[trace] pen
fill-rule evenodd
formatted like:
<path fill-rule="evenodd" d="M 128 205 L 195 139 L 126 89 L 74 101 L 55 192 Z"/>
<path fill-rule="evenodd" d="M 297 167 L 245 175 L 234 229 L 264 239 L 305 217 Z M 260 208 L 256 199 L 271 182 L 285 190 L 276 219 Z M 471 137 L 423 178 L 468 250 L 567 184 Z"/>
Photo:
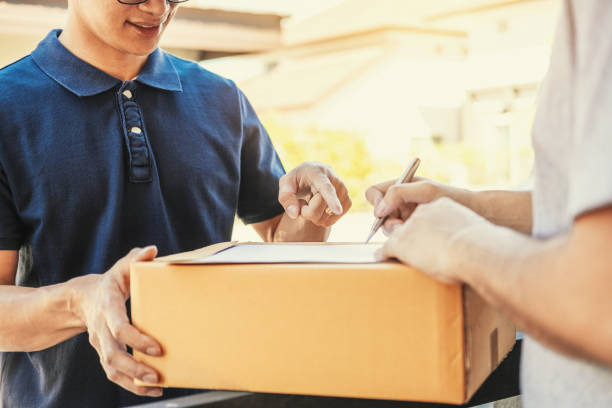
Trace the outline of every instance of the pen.
<path fill-rule="evenodd" d="M 420 158 L 414 158 L 410 164 L 406 169 L 398 181 L 393 185 L 396 185 L 410 182 L 417 170 L 420 163 Z M 383 225 L 386 220 L 388 216 L 380 218 L 379 216 L 375 221 L 365 242 L 367 244 L 374 235 L 375 235 L 379 228 Z"/>

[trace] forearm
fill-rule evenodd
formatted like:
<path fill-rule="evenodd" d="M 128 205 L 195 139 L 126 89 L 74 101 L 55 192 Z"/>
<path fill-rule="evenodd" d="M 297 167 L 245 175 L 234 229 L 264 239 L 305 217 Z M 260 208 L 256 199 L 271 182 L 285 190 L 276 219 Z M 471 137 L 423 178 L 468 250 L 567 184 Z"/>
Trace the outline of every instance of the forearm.
<path fill-rule="evenodd" d="M 525 234 L 530 235 L 532 230 L 532 199 L 531 192 L 527 191 L 472 191 L 455 189 L 450 198 L 469 208 L 494 224 L 510 228 Z"/>
<path fill-rule="evenodd" d="M 0 351 L 35 351 L 45 349 L 74 336 L 86 330 L 84 323 L 72 312 L 72 294 L 75 289 L 73 281 L 39 288 L 32 288 L 4 285 L 0 286 Z"/>
<path fill-rule="evenodd" d="M 326 241 L 329 235 L 331 228 L 318 226 L 307 220 L 301 216 L 295 219 L 291 219 L 287 214 L 283 214 L 272 234 L 269 240 L 275 242 L 322 242 Z"/>
<path fill-rule="evenodd" d="M 611 320 L 608 312 L 612 309 L 612 301 L 608 293 L 612 280 L 606 268 L 593 263 L 593 257 L 577 253 L 569 235 L 545 241 L 539 241 L 505 228 L 482 224 L 468 230 L 456 250 L 465 252 L 458 267 L 465 272 L 465 281 L 491 303 L 499 307 L 525 332 L 547 346 L 574 357 L 590 359 L 612 365 L 612 351 L 609 346 L 612 339 Z"/>

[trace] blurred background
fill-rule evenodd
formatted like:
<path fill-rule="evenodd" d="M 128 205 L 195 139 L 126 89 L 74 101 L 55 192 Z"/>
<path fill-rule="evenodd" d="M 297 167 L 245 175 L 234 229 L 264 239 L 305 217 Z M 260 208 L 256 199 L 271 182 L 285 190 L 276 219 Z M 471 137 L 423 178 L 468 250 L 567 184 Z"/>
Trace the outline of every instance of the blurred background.
<path fill-rule="evenodd" d="M 530 131 L 536 106 L 538 89 L 547 69 L 560 0 L 308 0 L 191 0 L 182 6 L 160 45 L 173 54 L 200 62 L 205 68 L 236 81 L 253 104 L 277 148 L 287 170 L 304 161 L 317 160 L 331 165 L 347 184 L 354 202 L 352 211 L 335 226 L 330 240 L 351 241 L 365 239 L 373 217 L 363 194 L 370 184 L 397 177 L 414 155 L 423 159 L 418 174 L 450 184 L 477 189 L 529 187 L 533 164 Z M 0 0 L 0 67 L 28 54 L 50 29 L 64 25 L 66 0 Z M 259 240 L 255 233 L 238 222 L 233 235 L 236 240 Z"/>

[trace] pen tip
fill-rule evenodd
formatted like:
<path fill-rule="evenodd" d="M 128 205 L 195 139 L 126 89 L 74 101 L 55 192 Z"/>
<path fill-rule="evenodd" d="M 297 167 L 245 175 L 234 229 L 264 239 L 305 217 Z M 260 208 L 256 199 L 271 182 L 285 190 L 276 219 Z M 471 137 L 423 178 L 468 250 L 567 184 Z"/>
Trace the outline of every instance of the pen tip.
<path fill-rule="evenodd" d="M 366 244 L 369 243 L 369 242 L 374 235 L 376 231 L 371 231 L 373 232 L 370 232 L 365 242 Z"/>

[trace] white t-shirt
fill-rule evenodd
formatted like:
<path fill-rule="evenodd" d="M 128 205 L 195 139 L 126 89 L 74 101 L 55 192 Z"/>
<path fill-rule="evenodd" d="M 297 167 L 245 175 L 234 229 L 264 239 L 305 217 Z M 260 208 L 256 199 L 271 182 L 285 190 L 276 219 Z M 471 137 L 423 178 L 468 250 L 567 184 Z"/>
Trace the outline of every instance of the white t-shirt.
<path fill-rule="evenodd" d="M 542 87 L 533 132 L 533 143 L 536 156 L 534 193 L 533 191 L 534 236 L 541 238 L 551 237 L 569 231 L 576 216 L 588 211 L 612 204 L 612 0 L 565 0 L 547 78 Z M 612 407 L 612 368 L 570 358 L 544 347 L 528 336 L 524 341 L 521 372 L 521 382 L 524 407 Z"/>

